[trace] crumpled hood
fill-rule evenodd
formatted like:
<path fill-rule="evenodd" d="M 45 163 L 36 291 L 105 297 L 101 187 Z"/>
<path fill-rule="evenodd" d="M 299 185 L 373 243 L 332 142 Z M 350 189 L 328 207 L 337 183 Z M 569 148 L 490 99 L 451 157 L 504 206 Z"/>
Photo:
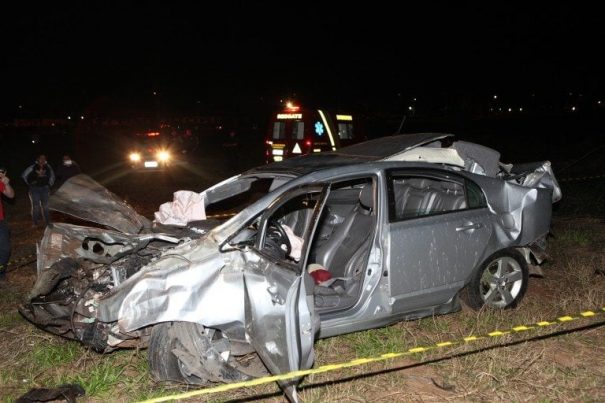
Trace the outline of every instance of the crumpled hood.
<path fill-rule="evenodd" d="M 112 291 L 99 299 L 97 317 L 104 322 L 112 322 L 117 320 L 121 330 L 127 332 L 155 323 L 176 320 L 200 323 L 206 326 L 218 326 L 237 323 L 243 328 L 244 312 L 243 274 L 241 270 L 223 270 L 228 260 L 239 256 L 238 252 L 227 255 L 219 252 L 217 243 L 210 237 L 188 242 L 168 251 L 156 261 L 149 264 Z"/>
<path fill-rule="evenodd" d="M 151 222 L 146 218 L 140 215 L 129 205 L 93 179 L 86 175 L 80 174 L 69 179 L 49 198 L 49 208 L 81 219 L 110 227 L 122 232 L 134 234 L 139 233 L 142 229 L 151 227 Z"/>

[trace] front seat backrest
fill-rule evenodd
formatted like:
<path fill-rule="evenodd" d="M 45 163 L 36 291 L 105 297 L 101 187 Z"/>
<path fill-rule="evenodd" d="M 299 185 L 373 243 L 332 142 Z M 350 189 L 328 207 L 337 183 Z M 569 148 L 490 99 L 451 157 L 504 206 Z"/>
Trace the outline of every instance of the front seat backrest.
<path fill-rule="evenodd" d="M 319 249 L 316 255 L 317 262 L 331 272 L 333 277 L 338 277 L 345 276 L 347 271 L 348 263 L 367 240 L 372 232 L 374 201 L 373 188 L 372 184 L 367 184 L 361 190 L 359 196 L 359 202 L 345 218 L 343 222 L 337 227 L 332 235 Z"/>

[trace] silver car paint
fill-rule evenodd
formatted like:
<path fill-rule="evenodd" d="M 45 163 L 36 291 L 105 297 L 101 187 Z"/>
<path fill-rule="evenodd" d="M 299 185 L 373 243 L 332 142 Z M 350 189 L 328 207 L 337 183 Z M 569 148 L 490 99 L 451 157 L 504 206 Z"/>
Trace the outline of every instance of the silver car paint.
<path fill-rule="evenodd" d="M 389 223 L 386 172 L 391 169 L 433 170 L 436 165 L 425 163 L 366 162 L 307 173 L 286 183 L 289 172 L 275 173 L 284 179 L 269 193 L 200 239 L 188 241 L 165 251 L 162 255 L 93 303 L 98 321 L 119 324 L 119 332 L 128 333 L 164 321 L 190 321 L 221 330 L 231 339 L 252 344 L 274 373 L 312 365 L 312 343 L 315 337 L 327 337 L 383 325 L 404 319 L 458 310 L 457 292 L 468 280 L 473 271 L 486 257 L 499 250 L 512 247 L 524 248 L 548 234 L 552 202 L 560 197 L 560 190 L 548 163 L 540 165 L 520 183 L 469 173 L 451 167 L 442 169 L 475 182 L 485 191 L 488 206 L 482 209 L 467 210 L 400 223 Z M 313 313 L 312 294 L 305 286 L 307 274 L 288 271 L 265 259 L 253 248 L 233 249 L 227 247 L 229 239 L 252 220 L 274 205 L 277 198 L 285 197 L 305 185 L 323 183 L 355 176 L 375 177 L 375 199 L 378 205 L 374 236 L 359 298 L 353 306 L 341 312 Z M 398 245 L 414 244 L 419 238 L 409 230 L 423 225 L 424 242 L 433 246 L 427 255 L 420 248 L 406 250 Z M 434 225 L 456 232 L 460 240 L 470 243 L 463 251 L 457 243 L 444 241 L 435 230 Z M 414 261 L 434 267 L 434 271 L 415 278 L 413 272 L 405 272 Z M 146 227 L 127 210 L 124 215 L 133 217 L 132 223 L 119 226 L 134 233 Z M 235 189 L 243 189 L 247 180 L 244 175 L 224 181 Z M 205 192 L 219 199 L 229 195 L 216 186 Z M 477 220 L 482 224 L 480 228 L 461 231 L 455 230 Z M 273 318 L 279 329 L 260 325 L 268 318 Z M 272 176 L 267 168 L 245 174 Z M 299 356 L 291 346 L 303 346 L 304 353 Z M 142 241 L 133 235 L 123 234 L 135 244 Z M 301 332 L 293 333 L 292 328 L 297 321 Z M 301 316 L 292 317 L 296 303 Z M 416 287 L 409 287 L 409 281 L 416 282 Z"/>
<path fill-rule="evenodd" d="M 99 301 L 99 319 L 103 321 L 119 320 L 125 332 L 159 322 L 169 320 L 193 321 L 209 327 L 230 327 L 234 322 L 244 324 L 244 309 L 234 312 L 225 301 L 235 301 L 238 306 L 243 299 L 241 274 L 231 274 L 245 271 L 254 251 L 218 253 L 219 246 L 253 218 L 269 207 L 276 197 L 304 184 L 322 182 L 353 175 L 366 174 L 384 178 L 382 173 L 384 169 L 405 167 L 430 169 L 435 167 L 425 164 L 381 163 L 377 162 L 316 172 L 293 180 L 262 198 L 222 225 L 211 231 L 206 238 L 188 243 L 170 250 L 159 260 L 132 277 L 117 290 Z M 487 224 L 491 227 L 486 234 L 489 238 L 480 255 L 474 256 L 472 260 L 475 265 L 497 250 L 526 244 L 546 234 L 549 229 L 551 190 L 531 188 L 479 175 L 457 172 L 475 181 L 489 194 Z M 385 242 L 376 237 L 372 251 L 372 263 L 376 269 L 364 280 L 364 290 L 358 303 L 345 315 L 350 326 L 344 332 L 373 327 L 375 322 L 382 322 L 381 317 L 413 310 L 417 307 L 397 303 L 398 295 L 393 295 L 393 284 L 378 288 L 378 292 L 369 293 L 378 285 L 370 280 L 385 270 L 392 272 L 396 261 L 387 261 L 384 257 L 394 255 Z M 461 275 L 455 275 L 456 284 L 444 287 L 444 298 L 438 301 L 425 297 L 424 302 L 431 306 L 447 303 L 454 296 L 456 289 L 461 287 L 475 266 L 467 266 Z M 342 329 L 339 320 L 329 315 L 321 327 L 321 335 L 334 335 L 330 330 L 332 323 Z M 456 253 L 456 244 L 443 245 L 442 255 Z M 377 233 L 383 233 L 381 226 L 388 226 L 386 214 L 380 214 Z M 423 278 L 428 285 L 436 285 L 440 275 Z M 219 305 L 224 313 L 209 312 L 203 307 Z M 392 242 L 411 243 L 407 236 L 399 239 L 391 232 Z M 439 222 L 448 219 L 447 215 L 419 219 Z M 385 195 L 381 191 L 378 196 L 382 211 L 386 210 Z M 384 303 L 379 304 L 370 302 L 367 297 Z M 529 234 L 521 230 L 525 224 Z M 169 306 L 163 305 L 169 300 L 173 301 Z M 136 306 L 145 306 L 144 311 Z M 440 264 L 435 257 L 434 264 Z"/>

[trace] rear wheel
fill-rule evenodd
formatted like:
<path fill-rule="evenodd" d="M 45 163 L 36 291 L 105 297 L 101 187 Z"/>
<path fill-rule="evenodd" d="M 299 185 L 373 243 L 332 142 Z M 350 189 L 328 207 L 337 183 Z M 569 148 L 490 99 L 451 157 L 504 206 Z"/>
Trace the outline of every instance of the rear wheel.
<path fill-rule="evenodd" d="M 232 382 L 250 379 L 251 378 L 230 364 L 230 348 L 228 339 L 219 332 L 213 329 L 206 329 L 198 324 L 187 322 L 165 322 L 154 326 L 152 330 L 148 353 L 148 358 L 153 378 L 159 381 L 170 381 L 200 385 L 204 385 L 210 382 Z"/>
<path fill-rule="evenodd" d="M 507 309 L 516 307 L 523 297 L 527 288 L 529 277 L 528 267 L 526 261 L 520 253 L 514 250 L 504 250 L 496 253 L 491 256 L 475 271 L 471 280 L 467 287 L 466 301 L 471 308 L 475 309 L 479 309 L 485 306 L 498 309 Z"/>

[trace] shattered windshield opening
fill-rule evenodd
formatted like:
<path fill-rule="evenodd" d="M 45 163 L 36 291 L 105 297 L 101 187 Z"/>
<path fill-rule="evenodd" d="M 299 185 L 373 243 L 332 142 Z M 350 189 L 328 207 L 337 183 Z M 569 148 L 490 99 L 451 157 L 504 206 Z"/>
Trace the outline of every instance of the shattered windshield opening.
<path fill-rule="evenodd" d="M 242 178 L 211 190 L 207 191 L 207 199 L 206 214 L 209 216 L 220 214 L 235 214 L 252 204 L 284 182 L 283 178 L 277 178 L 269 177 L 265 178 L 261 177 L 249 177 Z"/>
<path fill-rule="evenodd" d="M 252 247 L 260 253 L 273 259 L 279 261 L 297 266 L 301 261 L 303 251 L 305 247 L 305 240 L 311 228 L 313 221 L 313 215 L 322 194 L 318 191 L 300 194 L 286 200 L 271 213 L 264 212 L 257 216 L 248 224 L 242 227 L 229 241 L 230 246 L 236 248 Z"/>
<path fill-rule="evenodd" d="M 270 216 L 266 219 L 265 232 L 263 239 L 263 244 L 259 246 L 261 251 L 283 262 L 298 264 L 300 261 L 302 252 L 304 245 L 305 236 L 311 224 L 313 213 L 317 205 L 320 193 L 305 193 L 292 198 L 283 204 Z"/>

